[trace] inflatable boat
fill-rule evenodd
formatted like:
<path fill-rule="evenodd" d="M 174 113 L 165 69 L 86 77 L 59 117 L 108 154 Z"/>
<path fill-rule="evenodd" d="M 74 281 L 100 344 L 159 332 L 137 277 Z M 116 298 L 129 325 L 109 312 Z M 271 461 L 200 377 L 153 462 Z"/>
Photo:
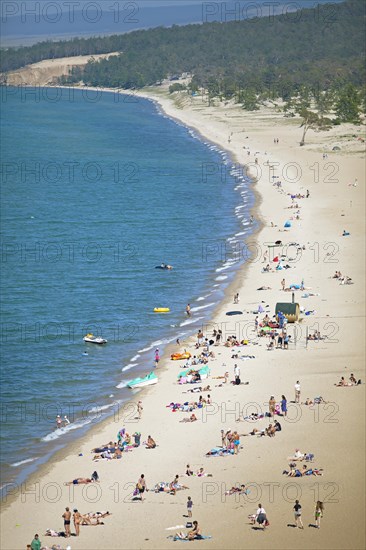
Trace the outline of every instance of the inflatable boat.
<path fill-rule="evenodd" d="M 170 312 L 170 308 L 154 308 L 154 312 L 157 313 L 163 313 Z"/>
<path fill-rule="evenodd" d="M 88 334 L 83 338 L 84 342 L 98 344 L 100 345 L 108 343 L 107 342 L 107 340 L 103 338 L 99 337 L 94 337 L 94 335 L 92 334 Z"/>
<path fill-rule="evenodd" d="M 185 360 L 190 358 L 191 356 L 192 355 L 188 352 L 185 352 L 181 354 L 179 353 L 175 353 L 171 355 L 171 360 Z"/>
<path fill-rule="evenodd" d="M 154 372 L 150 372 L 148 375 L 142 378 L 139 377 L 130 381 L 126 386 L 132 389 L 135 388 L 141 388 L 147 386 L 156 384 L 158 382 L 158 378 Z"/>

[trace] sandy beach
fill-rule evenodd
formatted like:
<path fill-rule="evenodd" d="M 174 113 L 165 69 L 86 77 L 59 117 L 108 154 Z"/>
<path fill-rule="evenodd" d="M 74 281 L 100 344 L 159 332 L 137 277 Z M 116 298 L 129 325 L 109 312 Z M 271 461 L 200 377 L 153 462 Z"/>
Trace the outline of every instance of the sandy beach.
<path fill-rule="evenodd" d="M 129 404 L 57 456 L 3 502 L 1 518 L 1 549 L 24 549 L 38 532 L 43 546 L 58 545 L 74 549 L 169 548 L 181 544 L 167 537 L 185 529 L 187 497 L 193 498 L 193 515 L 207 539 L 191 543 L 200 548 L 364 549 L 365 545 L 365 378 L 364 343 L 365 323 L 364 264 L 365 236 L 365 169 L 364 126 L 342 125 L 321 133 L 308 132 L 306 146 L 299 147 L 302 132 L 299 119 L 286 118 L 273 104 L 249 113 L 231 103 L 208 106 L 205 98 L 176 94 L 169 96 L 164 87 L 137 94 L 157 101 L 164 112 L 229 152 L 239 168 L 255 179 L 256 206 L 252 214 L 262 227 L 248 245 L 237 236 L 236 259 L 252 256 L 240 270 L 209 324 L 203 326 L 204 335 L 210 339 L 214 330 L 221 330 L 223 342 L 233 335 L 249 344 L 231 347 L 210 345 L 214 357 L 209 358 L 210 377 L 201 384 L 210 386 L 208 393 L 185 393 L 195 385 L 178 385 L 177 376 L 185 362 L 169 360 L 170 353 L 186 350 L 197 356 L 204 348 L 195 349 L 196 337 L 169 348 L 158 365 L 159 384 L 132 396 Z M 266 314 L 272 319 L 277 302 L 291 302 L 293 291 L 283 292 L 281 282 L 285 278 L 285 288 L 303 283 L 304 289 L 295 290 L 295 300 L 301 307 L 300 321 L 287 327 L 291 337 L 288 349 L 268 349 L 269 337 L 256 335 L 255 317 L 261 322 Z M 254 429 L 267 428 L 272 419 L 244 420 L 251 412 L 267 413 L 271 395 L 279 403 L 283 394 L 287 397 L 288 416 L 276 416 L 283 428 L 275 437 L 241 436 L 238 455 L 206 457 L 209 450 L 221 445 L 221 429 L 247 434 Z M 159 446 L 148 450 L 143 445 L 123 454 L 121 460 L 93 460 L 92 449 L 113 440 L 122 426 L 131 434 L 139 430 L 142 443 L 150 433 Z M 54 538 L 44 536 L 47 529 L 62 530 L 64 507 L 77 508 L 81 513 L 107 511 L 113 515 L 104 519 L 104 525 L 82 526 L 80 537 Z M 283 474 L 295 449 L 315 455 L 310 467 L 322 469 L 322 475 L 290 478 Z M 213 403 L 195 411 L 197 422 L 180 422 L 192 413 L 173 412 L 165 405 L 195 401 L 210 394 Z M 173 495 L 153 491 L 155 483 L 172 481 L 178 473 L 182 484 L 190 487 Z M 270 525 L 264 531 L 251 525 L 247 515 L 255 513 L 260 502 L 265 509 Z M 148 490 L 143 503 L 131 498 L 140 474 L 144 473 Z M 63 485 L 77 477 L 89 477 L 96 469 L 101 482 L 87 485 Z M 300 402 L 322 396 L 326 403 L 307 405 L 295 403 L 294 385 L 299 380 L 301 388 Z M 301 500 L 304 530 L 294 527 L 294 499 Z M 227 370 L 234 381 L 234 364 L 240 366 L 241 385 L 224 384 L 221 378 Z M 320 529 L 314 528 L 314 510 L 317 499 L 325 503 Z M 359 386 L 335 387 L 343 375 L 348 382 L 352 372 L 363 383 Z M 203 255 L 202 261 L 216 260 L 222 252 L 220 244 Z M 209 476 L 182 477 L 188 463 L 195 473 L 201 466 Z M 233 485 L 246 484 L 247 494 L 224 495 Z M 351 278 L 350 284 L 343 284 L 333 277 L 336 270 Z M 323 339 L 308 342 L 305 335 L 319 331 Z M 276 270 L 275 256 L 283 256 L 282 263 L 290 269 Z M 137 400 L 143 400 L 142 419 L 137 419 Z M 275 249 L 267 246 L 277 241 L 283 243 Z M 240 315 L 226 316 L 232 310 L 242 311 Z M 235 294 L 239 292 L 239 304 L 232 303 Z M 204 195 L 204 180 L 199 191 Z M 268 263 L 271 271 L 262 272 Z M 260 304 L 264 311 L 256 314 Z"/>

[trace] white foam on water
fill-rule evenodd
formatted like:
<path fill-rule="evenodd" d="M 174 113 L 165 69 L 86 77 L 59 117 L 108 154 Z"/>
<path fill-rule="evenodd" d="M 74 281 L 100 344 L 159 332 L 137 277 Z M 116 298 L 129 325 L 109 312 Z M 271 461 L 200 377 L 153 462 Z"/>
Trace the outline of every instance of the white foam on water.
<path fill-rule="evenodd" d="M 135 356 L 131 358 L 131 362 L 133 362 L 137 360 L 140 356 L 140 354 L 136 354 Z"/>
<path fill-rule="evenodd" d="M 124 370 L 128 370 L 133 367 L 138 365 L 138 363 L 134 362 L 132 363 L 128 363 L 128 365 L 126 365 L 126 366 L 122 368 L 122 373 Z"/>
<path fill-rule="evenodd" d="M 128 371 L 129 370 L 138 365 L 138 363 L 129 363 L 129 364 L 122 368 L 122 372 Z"/>
<path fill-rule="evenodd" d="M 116 403 L 112 403 L 112 404 L 100 406 L 94 407 L 93 407 L 87 412 L 94 414 L 94 413 L 98 413 L 104 410 L 107 410 L 116 405 L 114 404 Z"/>
<path fill-rule="evenodd" d="M 238 232 L 240 233 L 236 233 L 235 236 L 235 237 L 245 235 L 245 232 Z"/>
<path fill-rule="evenodd" d="M 194 323 L 200 320 L 204 319 L 204 317 L 200 317 L 192 319 L 187 319 L 187 320 L 179 324 L 180 327 L 189 325 Z"/>
<path fill-rule="evenodd" d="M 17 467 L 25 464 L 30 463 L 38 459 L 40 457 L 37 457 L 33 458 L 27 459 L 17 462 L 11 464 L 12 467 Z"/>
<path fill-rule="evenodd" d="M 194 307 L 190 310 L 193 312 L 207 308 L 211 306 L 215 305 L 215 302 L 213 302 L 200 306 Z"/>
<path fill-rule="evenodd" d="M 138 350 L 139 353 L 143 353 L 151 350 L 154 346 L 152 345 L 150 346 L 149 347 Z"/>
<path fill-rule="evenodd" d="M 225 275 L 221 275 L 215 278 L 216 281 L 222 281 L 227 279 L 229 277 Z"/>
<path fill-rule="evenodd" d="M 76 422 L 68 425 L 66 427 L 58 428 L 52 432 L 41 438 L 41 441 L 43 441 L 47 442 L 55 440 L 63 436 L 68 434 L 68 432 L 81 428 L 90 423 L 95 419 L 93 417 L 89 417 L 81 421 Z"/>

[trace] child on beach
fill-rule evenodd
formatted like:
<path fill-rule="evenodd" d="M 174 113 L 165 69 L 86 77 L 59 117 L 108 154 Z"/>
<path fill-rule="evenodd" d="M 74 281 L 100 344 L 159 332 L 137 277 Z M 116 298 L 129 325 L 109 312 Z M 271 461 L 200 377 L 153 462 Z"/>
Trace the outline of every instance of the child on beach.
<path fill-rule="evenodd" d="M 192 517 L 192 511 L 193 503 L 191 498 L 189 495 L 187 502 L 187 511 L 188 517 Z"/>

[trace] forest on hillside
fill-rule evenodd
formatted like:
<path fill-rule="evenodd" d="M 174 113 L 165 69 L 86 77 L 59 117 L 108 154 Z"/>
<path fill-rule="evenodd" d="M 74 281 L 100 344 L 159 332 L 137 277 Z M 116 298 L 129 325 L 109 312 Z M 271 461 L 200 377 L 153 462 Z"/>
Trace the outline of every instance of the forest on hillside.
<path fill-rule="evenodd" d="M 347 0 L 339 4 L 323 4 L 283 15 L 222 23 L 209 23 L 134 31 L 127 34 L 57 42 L 44 42 L 32 46 L 2 51 L 2 71 L 8 71 L 42 59 L 78 55 L 106 53 L 119 50 L 120 55 L 97 61 L 90 61 L 84 68 L 76 67 L 68 77 L 62 79 L 62 83 L 76 83 L 81 81 L 87 85 L 132 89 L 160 83 L 167 78 L 174 78 L 184 73 L 194 75 L 188 91 L 192 93 L 201 88 L 205 88 L 211 97 L 235 98 L 249 108 L 259 95 L 266 97 L 280 97 L 286 100 L 298 94 L 305 88 L 312 91 L 313 95 L 326 91 L 343 89 L 350 85 L 357 89 L 360 101 L 364 101 L 365 69 L 365 11 L 366 3 L 362 0 Z"/>

